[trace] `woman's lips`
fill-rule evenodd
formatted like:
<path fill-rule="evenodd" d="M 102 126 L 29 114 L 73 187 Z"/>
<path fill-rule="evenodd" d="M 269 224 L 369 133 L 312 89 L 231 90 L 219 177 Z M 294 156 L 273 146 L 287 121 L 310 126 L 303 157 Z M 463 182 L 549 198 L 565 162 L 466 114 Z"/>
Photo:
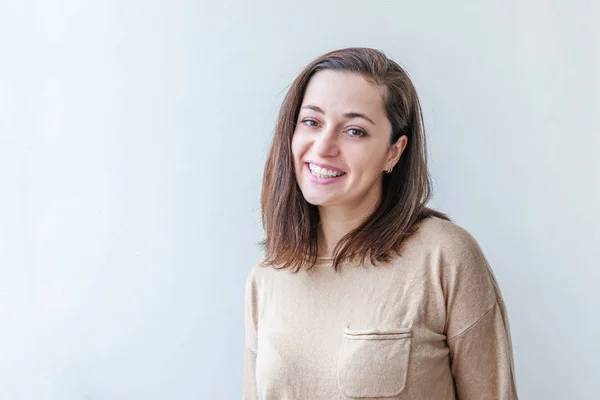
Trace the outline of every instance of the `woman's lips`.
<path fill-rule="evenodd" d="M 337 182 L 345 177 L 347 174 L 342 175 L 337 177 L 332 177 L 322 178 L 315 175 L 311 171 L 308 163 L 305 163 L 305 171 L 307 172 L 309 180 L 310 180 L 314 183 L 321 184 L 331 184 Z"/>
<path fill-rule="evenodd" d="M 328 164 L 316 162 L 308 160 L 308 161 L 305 162 L 308 164 L 312 164 L 319 167 L 334 171 L 343 173 L 345 172 L 338 168 Z"/>

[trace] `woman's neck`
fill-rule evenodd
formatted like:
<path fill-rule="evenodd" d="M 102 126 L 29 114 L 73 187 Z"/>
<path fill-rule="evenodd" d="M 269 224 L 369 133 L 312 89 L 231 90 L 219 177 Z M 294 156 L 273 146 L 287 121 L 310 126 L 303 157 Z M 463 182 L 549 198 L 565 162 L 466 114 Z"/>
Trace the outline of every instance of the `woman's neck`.
<path fill-rule="evenodd" d="M 379 198 L 375 201 L 371 200 L 362 202 L 357 206 L 318 206 L 320 223 L 318 233 L 318 257 L 330 258 L 333 257 L 333 251 L 338 242 L 347 234 L 359 226 L 376 208 Z"/>

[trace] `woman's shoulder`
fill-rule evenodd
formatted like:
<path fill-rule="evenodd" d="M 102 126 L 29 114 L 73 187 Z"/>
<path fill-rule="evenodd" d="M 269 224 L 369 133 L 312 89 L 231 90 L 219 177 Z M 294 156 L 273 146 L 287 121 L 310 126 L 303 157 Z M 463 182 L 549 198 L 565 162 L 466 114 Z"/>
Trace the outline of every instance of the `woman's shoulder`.
<path fill-rule="evenodd" d="M 255 263 L 251 265 L 251 267 L 247 273 L 247 279 L 246 277 L 247 282 L 250 282 L 259 280 L 263 277 L 265 273 L 268 273 L 268 269 L 272 269 L 263 265 L 264 257 L 261 257 L 259 260 L 254 262 Z"/>
<path fill-rule="evenodd" d="M 435 263 L 440 269 L 441 274 L 445 276 L 462 277 L 469 276 L 479 281 L 487 281 L 493 272 L 486 256 L 480 244 L 468 230 L 454 222 L 433 217 L 422 221 L 414 234 L 407 243 L 407 249 L 414 254 L 420 254 L 420 257 L 425 257 L 431 262 Z"/>
<path fill-rule="evenodd" d="M 255 262 L 247 273 L 245 283 L 245 300 L 247 304 L 256 302 L 256 299 L 260 290 L 261 284 L 264 280 L 265 267 L 262 267 L 262 259 L 258 260 L 260 261 Z"/>
<path fill-rule="evenodd" d="M 284 275 L 289 274 L 289 271 L 285 269 L 277 268 L 273 266 L 265 264 L 265 259 L 263 255 L 259 260 L 254 262 L 250 269 L 247 273 L 246 282 L 247 285 L 257 285 L 266 280 L 274 279 L 274 275 Z"/>
<path fill-rule="evenodd" d="M 473 235 L 466 229 L 457 223 L 436 217 L 429 217 L 421 221 L 416 230 L 412 239 L 413 242 L 424 246 L 431 250 L 437 250 L 449 255 L 453 255 L 460 257 L 469 254 L 478 253 L 482 252 L 480 245 Z"/>
<path fill-rule="evenodd" d="M 487 293 L 489 298 L 494 298 L 499 295 L 493 271 L 484 252 L 478 242 L 468 230 L 453 222 L 436 218 L 429 218 L 420 225 L 416 233 L 416 242 L 424 247 L 416 249 L 423 254 L 428 254 L 427 258 L 438 268 L 443 283 L 449 283 L 448 289 L 452 291 L 456 282 L 461 281 L 467 282 L 471 288 L 478 288 Z"/>

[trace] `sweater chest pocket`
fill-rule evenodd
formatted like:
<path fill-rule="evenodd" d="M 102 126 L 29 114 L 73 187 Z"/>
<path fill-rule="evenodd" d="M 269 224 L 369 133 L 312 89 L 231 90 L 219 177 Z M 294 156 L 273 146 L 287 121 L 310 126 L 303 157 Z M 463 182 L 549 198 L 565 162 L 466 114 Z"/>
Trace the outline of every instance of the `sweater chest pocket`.
<path fill-rule="evenodd" d="M 404 389 L 406 384 L 410 354 L 412 333 L 410 329 L 402 328 L 391 330 L 358 330 L 346 328 L 343 333 L 337 367 L 338 385 L 344 396 L 348 398 L 382 398 L 398 396 Z"/>

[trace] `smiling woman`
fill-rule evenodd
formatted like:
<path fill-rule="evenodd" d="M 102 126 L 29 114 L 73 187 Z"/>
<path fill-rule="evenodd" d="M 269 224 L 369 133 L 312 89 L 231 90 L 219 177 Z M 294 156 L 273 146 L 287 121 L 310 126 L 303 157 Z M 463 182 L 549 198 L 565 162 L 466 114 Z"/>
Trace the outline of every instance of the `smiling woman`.
<path fill-rule="evenodd" d="M 247 275 L 245 299 L 246 331 L 244 399 L 464 399 L 517 399 L 508 317 L 500 290 L 484 255 L 474 238 L 444 214 L 426 207 L 431 191 L 421 110 L 416 91 L 404 69 L 377 50 L 365 48 L 348 48 L 325 54 L 308 65 L 293 83 L 284 100 L 265 169 L 261 199 L 265 256 Z"/>
<path fill-rule="evenodd" d="M 303 70 L 293 83 L 284 100 L 279 115 L 275 134 L 265 169 L 261 200 L 266 252 L 264 264 L 295 269 L 310 268 L 319 257 L 333 257 L 336 271 L 344 260 L 369 258 L 372 263 L 389 261 L 404 239 L 414 231 L 418 222 L 428 217 L 448 218 L 443 214 L 425 207 L 431 196 L 431 184 L 427 168 L 426 149 L 420 105 L 415 89 L 407 74 L 399 65 L 376 50 L 352 48 L 329 53 L 315 60 Z M 335 237 L 330 235 L 331 230 L 321 227 L 340 218 L 329 219 L 323 213 L 337 210 L 351 210 L 343 216 L 351 229 L 337 229 Z M 346 172 L 342 179 L 324 181 L 328 170 Z M 309 181 L 322 185 L 308 185 Z"/>
<path fill-rule="evenodd" d="M 386 116 L 383 100 L 384 91 L 358 74 L 340 72 L 333 70 L 325 70 L 315 73 L 307 86 L 292 139 L 292 150 L 296 179 L 305 199 L 309 204 L 323 207 L 352 208 L 352 214 L 359 216 L 367 216 L 377 204 L 381 196 L 382 186 L 382 170 L 394 168 L 407 144 L 407 136 L 403 135 L 394 143 L 390 143 L 391 124 Z M 321 175 L 332 176 L 334 170 L 345 173 L 336 179 L 317 178 Z M 324 243 L 319 249 L 322 256 L 328 256 L 331 250 Z M 308 172 L 304 165 L 311 166 Z M 322 186 L 333 182 L 335 185 Z M 324 241 L 330 238 L 323 237 Z"/>

